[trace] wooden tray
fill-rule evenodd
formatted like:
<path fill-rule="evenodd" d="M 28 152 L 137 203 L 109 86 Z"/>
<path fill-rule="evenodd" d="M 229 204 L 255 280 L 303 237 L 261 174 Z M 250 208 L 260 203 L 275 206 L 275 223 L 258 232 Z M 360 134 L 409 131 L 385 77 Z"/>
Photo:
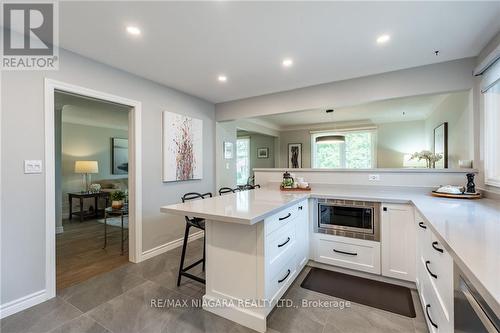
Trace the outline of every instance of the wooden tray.
<path fill-rule="evenodd" d="M 441 193 L 434 191 L 432 191 L 431 195 L 438 197 L 452 198 L 465 199 L 477 199 L 481 198 L 481 194 L 479 193 L 469 193 L 457 194 Z"/>
<path fill-rule="evenodd" d="M 285 188 L 282 186 L 280 186 L 280 190 L 283 191 L 311 191 L 311 187 L 308 186 L 307 188 Z"/>

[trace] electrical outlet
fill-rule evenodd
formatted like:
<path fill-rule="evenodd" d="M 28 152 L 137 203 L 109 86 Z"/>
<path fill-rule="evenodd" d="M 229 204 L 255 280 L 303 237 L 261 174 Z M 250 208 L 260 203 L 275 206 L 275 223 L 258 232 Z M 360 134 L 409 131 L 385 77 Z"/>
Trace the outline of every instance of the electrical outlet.
<path fill-rule="evenodd" d="M 380 181 L 380 175 L 378 174 L 369 174 L 368 176 L 368 180 L 371 181 Z"/>
<path fill-rule="evenodd" d="M 40 160 L 24 160 L 24 173 L 27 174 L 38 174 L 42 173 L 42 161 Z"/>

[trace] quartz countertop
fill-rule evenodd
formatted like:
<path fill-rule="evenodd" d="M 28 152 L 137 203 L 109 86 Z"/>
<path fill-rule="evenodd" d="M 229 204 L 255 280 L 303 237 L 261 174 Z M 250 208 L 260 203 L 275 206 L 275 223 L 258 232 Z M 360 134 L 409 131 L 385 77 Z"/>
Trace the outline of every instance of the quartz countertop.
<path fill-rule="evenodd" d="M 281 192 L 275 184 L 266 188 L 234 193 L 202 200 L 198 200 L 161 207 L 161 212 L 192 216 L 231 223 L 254 224 L 277 212 L 306 198 L 327 198 L 346 199 L 392 203 L 412 203 L 420 213 L 452 256 L 457 264 L 487 301 L 496 313 L 500 313 L 500 203 L 489 199 L 471 200 L 438 198 L 430 196 L 428 189 L 398 187 L 313 185 L 312 191 L 290 192 Z"/>

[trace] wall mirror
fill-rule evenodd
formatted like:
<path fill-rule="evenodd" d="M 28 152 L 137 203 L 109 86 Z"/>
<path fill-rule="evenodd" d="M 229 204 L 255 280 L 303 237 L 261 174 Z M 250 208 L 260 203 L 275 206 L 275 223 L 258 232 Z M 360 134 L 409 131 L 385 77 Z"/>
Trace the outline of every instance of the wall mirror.
<path fill-rule="evenodd" d="M 470 90 L 437 94 L 416 96 L 385 100 L 345 107 L 329 106 L 285 113 L 255 117 L 231 122 L 219 123 L 225 126 L 233 126 L 241 143 L 241 148 L 247 147 L 249 158 L 236 161 L 236 165 L 244 166 L 240 181 L 254 168 L 270 167 L 275 168 L 365 169 L 377 169 L 425 168 L 446 169 L 471 168 L 473 156 L 472 122 Z M 269 147 L 269 158 L 252 163 L 256 154 L 253 147 Z M 252 138 L 256 141 L 253 145 Z"/>

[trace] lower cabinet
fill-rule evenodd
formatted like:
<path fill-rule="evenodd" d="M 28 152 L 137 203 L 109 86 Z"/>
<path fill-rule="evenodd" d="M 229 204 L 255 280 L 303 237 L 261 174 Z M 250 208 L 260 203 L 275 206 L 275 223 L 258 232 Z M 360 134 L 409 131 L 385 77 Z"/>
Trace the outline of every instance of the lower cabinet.
<path fill-rule="evenodd" d="M 450 255 L 437 238 L 425 221 L 417 213 L 415 221 L 417 236 L 417 254 L 418 258 L 416 267 L 417 273 L 416 283 L 429 331 L 434 333 L 441 332 L 447 333 L 454 331 L 453 286 L 453 260 Z"/>
<path fill-rule="evenodd" d="M 322 263 L 371 273 L 376 274 L 380 274 L 380 243 L 375 241 L 365 240 L 318 233 L 317 233 L 314 234 L 316 245 L 316 250 L 315 261 Z"/>
<path fill-rule="evenodd" d="M 381 253 L 382 275 L 389 277 L 408 281 L 415 282 L 416 258 L 416 237 L 414 221 L 414 210 L 412 206 L 405 204 L 383 204 L 381 215 Z"/>

